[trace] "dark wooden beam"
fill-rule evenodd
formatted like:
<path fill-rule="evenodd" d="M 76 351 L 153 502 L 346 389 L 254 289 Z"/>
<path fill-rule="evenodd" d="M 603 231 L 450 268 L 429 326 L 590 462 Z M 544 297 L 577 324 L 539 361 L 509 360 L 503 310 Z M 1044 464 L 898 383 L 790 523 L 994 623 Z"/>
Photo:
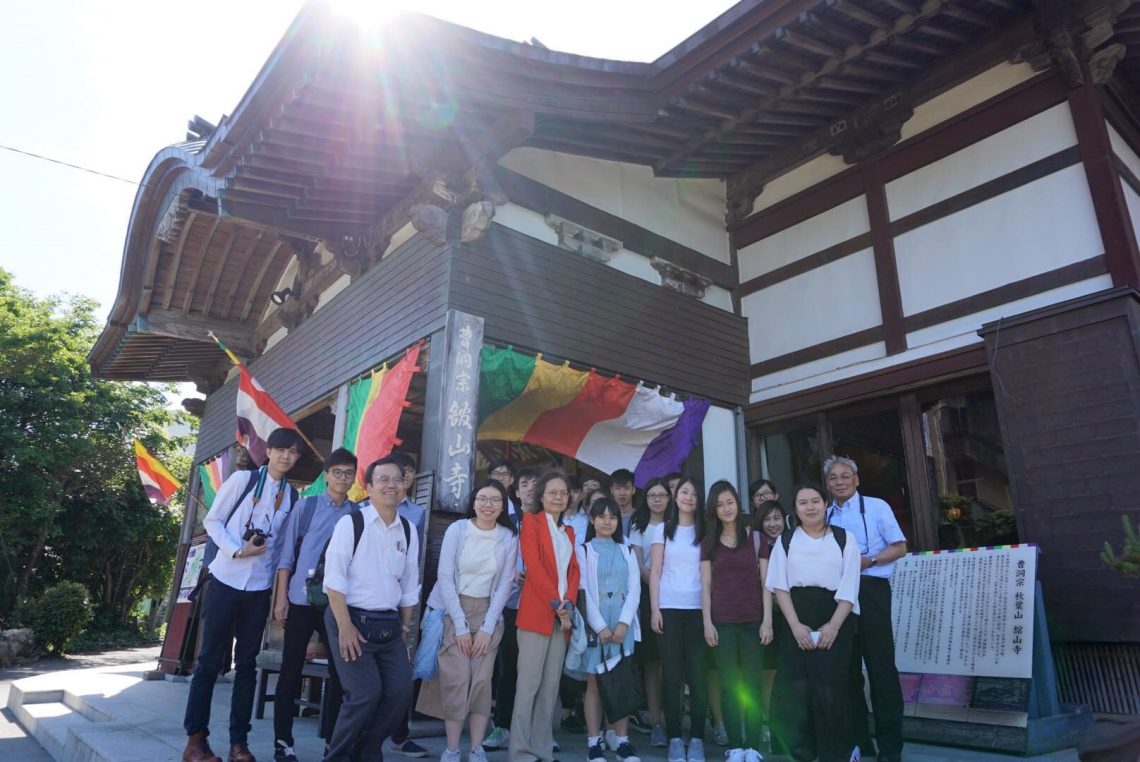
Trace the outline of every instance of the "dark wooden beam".
<path fill-rule="evenodd" d="M 184 222 L 178 239 L 174 247 L 173 255 L 167 275 L 165 291 L 163 298 L 163 309 L 169 309 L 173 299 L 174 286 L 176 282 L 185 244 L 191 227 L 198 215 L 194 212 L 189 212 Z"/>
<path fill-rule="evenodd" d="M 203 238 L 199 248 L 197 257 L 191 262 L 192 275 L 188 279 L 186 283 L 186 292 L 183 302 L 183 310 L 188 311 L 194 296 L 202 267 L 205 261 L 212 240 L 221 223 L 221 218 L 214 218 L 208 233 Z"/>
<path fill-rule="evenodd" d="M 1140 289 L 1140 258 L 1135 233 L 1117 170 L 1098 87 L 1094 85 L 1086 65 L 1082 64 L 1085 82 L 1069 91 L 1068 100 L 1078 140 L 1078 144 L 1109 269 L 1115 286 L 1125 285 Z"/>
<path fill-rule="evenodd" d="M 234 350 L 236 354 L 246 357 L 254 357 L 254 332 L 252 327 L 236 321 L 225 321 L 175 310 L 163 310 L 151 310 L 146 316 L 138 315 L 128 328 L 128 332 L 144 335 L 162 336 L 211 344 L 212 340 L 208 335 L 211 331 Z"/>
<path fill-rule="evenodd" d="M 217 291 L 223 273 L 228 273 L 228 277 L 233 277 L 233 273 L 228 271 L 230 253 L 239 236 L 240 228 L 235 225 L 230 225 L 229 235 L 216 264 L 214 273 L 209 286 L 205 302 L 202 309 L 202 314 L 207 316 L 211 314 Z"/>
<path fill-rule="evenodd" d="M 898 275 L 885 187 L 878 162 L 870 162 L 863 169 L 864 186 L 866 197 L 883 331 L 883 337 L 888 355 L 899 354 L 907 349 L 906 331 L 904 327 L 901 291 Z"/>
<path fill-rule="evenodd" d="M 257 275 L 246 297 L 245 305 L 243 306 L 241 319 L 243 322 L 248 319 L 264 278 L 283 244 L 282 240 L 278 240 L 267 254 L 258 270 Z"/>

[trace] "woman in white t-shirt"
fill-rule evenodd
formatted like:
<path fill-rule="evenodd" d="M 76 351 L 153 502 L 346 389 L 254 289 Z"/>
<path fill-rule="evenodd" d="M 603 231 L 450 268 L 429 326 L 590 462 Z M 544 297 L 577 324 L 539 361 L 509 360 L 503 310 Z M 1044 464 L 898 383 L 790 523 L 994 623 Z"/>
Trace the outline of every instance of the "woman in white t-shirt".
<path fill-rule="evenodd" d="M 805 485 L 795 490 L 795 526 L 774 543 L 765 584 L 773 592 L 784 616 L 781 623 L 780 656 L 773 691 L 771 721 L 776 746 L 796 759 L 818 758 L 821 762 L 845 762 L 857 758 L 848 705 L 848 683 L 856 623 L 850 614 L 858 614 L 860 563 L 858 543 L 841 528 L 829 526 L 825 520 L 827 502 L 820 488 Z"/>
<path fill-rule="evenodd" d="M 700 547 L 705 534 L 702 486 L 692 477 L 682 477 L 672 499 L 667 520 L 656 527 L 651 542 L 650 592 L 652 609 L 652 629 L 661 636 L 658 642 L 663 668 L 663 703 L 669 747 L 668 762 L 705 762 L 703 739 L 707 700 L 702 658 L 704 643 L 700 567 Z M 684 683 L 689 686 L 691 725 L 691 736 L 687 751 L 681 735 L 682 710 L 681 695 Z"/>
<path fill-rule="evenodd" d="M 662 721 L 662 668 L 658 642 L 660 638 L 652 629 L 651 622 L 652 610 L 649 588 L 652 563 L 652 540 L 658 527 L 663 524 L 668 514 L 670 494 L 667 483 L 660 477 L 654 477 L 641 488 L 639 504 L 630 526 L 628 541 L 639 563 L 641 582 L 639 621 L 642 638 L 635 655 L 644 679 L 647 706 L 652 726 L 650 742 L 653 747 L 664 747 L 667 743 L 666 731 Z"/>

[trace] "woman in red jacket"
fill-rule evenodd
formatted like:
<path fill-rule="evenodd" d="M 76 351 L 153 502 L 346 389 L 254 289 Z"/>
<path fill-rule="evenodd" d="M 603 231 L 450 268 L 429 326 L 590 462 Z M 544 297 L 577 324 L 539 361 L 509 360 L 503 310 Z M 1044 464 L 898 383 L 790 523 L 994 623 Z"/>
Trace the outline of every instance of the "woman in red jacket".
<path fill-rule="evenodd" d="M 518 644 L 518 680 L 511 726 L 509 758 L 512 762 L 550 762 L 553 758 L 552 720 L 571 627 L 571 617 L 579 586 L 579 569 L 574 552 L 574 532 L 563 525 L 561 517 L 569 502 L 569 481 L 564 471 L 552 469 L 541 476 L 535 488 L 537 510 L 522 517 L 520 543 L 525 572 L 517 618 Z"/>

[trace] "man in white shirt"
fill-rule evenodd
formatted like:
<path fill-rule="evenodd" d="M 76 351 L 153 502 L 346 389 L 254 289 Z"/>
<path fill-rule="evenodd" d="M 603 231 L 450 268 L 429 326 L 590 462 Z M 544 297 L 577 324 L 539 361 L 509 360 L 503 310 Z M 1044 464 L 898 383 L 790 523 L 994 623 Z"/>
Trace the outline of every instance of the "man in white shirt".
<path fill-rule="evenodd" d="M 907 553 L 906 540 L 889 505 L 881 499 L 861 495 L 858 491 L 859 481 L 857 464 L 849 458 L 834 456 L 825 461 L 824 472 L 832 501 L 827 512 L 828 523 L 843 527 L 858 544 L 861 562 L 857 633 L 850 679 L 852 722 L 855 735 L 864 756 L 875 756 L 875 749 L 870 740 L 867 710 L 863 687 L 862 664 L 866 663 L 878 742 L 878 761 L 883 762 L 899 762 L 903 746 L 902 731 L 903 702 L 896 665 L 892 627 L 890 579 L 894 569 L 894 562 Z"/>
<path fill-rule="evenodd" d="M 267 464 L 255 472 L 239 472 L 230 476 L 221 487 L 204 521 L 204 529 L 219 550 L 208 566 L 210 577 L 202 607 L 201 645 L 190 686 L 184 721 L 188 740 L 183 755 L 184 762 L 222 762 L 211 750 L 207 740 L 213 689 L 219 670 L 232 645 L 235 665 L 229 725 L 229 762 L 255 762 L 247 747 L 256 681 L 256 660 L 270 608 L 270 593 L 278 563 L 285 522 L 297 498 L 297 492 L 286 482 L 286 474 L 298 460 L 302 440 L 295 429 L 277 428 L 267 439 Z"/>
<path fill-rule="evenodd" d="M 399 726 L 411 703 L 412 679 L 406 644 L 414 608 L 419 600 L 418 537 L 408 521 L 397 514 L 405 477 L 395 459 L 387 457 L 370 464 L 364 477 L 371 505 L 357 514 L 342 518 L 337 524 L 326 552 L 324 589 L 330 601 L 325 617 L 331 651 L 345 695 L 325 761 L 341 760 L 359 762 L 383 759 L 381 744 Z"/>

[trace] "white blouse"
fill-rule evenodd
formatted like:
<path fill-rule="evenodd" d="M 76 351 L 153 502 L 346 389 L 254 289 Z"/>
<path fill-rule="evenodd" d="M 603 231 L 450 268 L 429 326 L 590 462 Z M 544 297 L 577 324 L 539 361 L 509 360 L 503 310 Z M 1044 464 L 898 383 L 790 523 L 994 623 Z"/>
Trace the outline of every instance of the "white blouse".
<path fill-rule="evenodd" d="M 558 526 L 556 519 L 549 513 L 544 513 L 547 520 L 558 570 L 558 593 L 560 599 L 565 599 L 568 583 L 568 570 L 574 549 L 564 526 Z"/>
<path fill-rule="evenodd" d="M 860 559 L 858 545 L 849 533 L 842 554 L 831 530 L 818 539 L 810 536 L 801 527 L 797 527 L 790 543 L 790 551 L 786 554 L 781 540 L 775 542 L 771 553 L 765 585 L 771 591 L 781 590 L 788 591 L 796 587 L 819 587 L 835 591 L 835 601 L 847 601 L 853 604 L 852 613 L 859 615 L 859 593 Z"/>

